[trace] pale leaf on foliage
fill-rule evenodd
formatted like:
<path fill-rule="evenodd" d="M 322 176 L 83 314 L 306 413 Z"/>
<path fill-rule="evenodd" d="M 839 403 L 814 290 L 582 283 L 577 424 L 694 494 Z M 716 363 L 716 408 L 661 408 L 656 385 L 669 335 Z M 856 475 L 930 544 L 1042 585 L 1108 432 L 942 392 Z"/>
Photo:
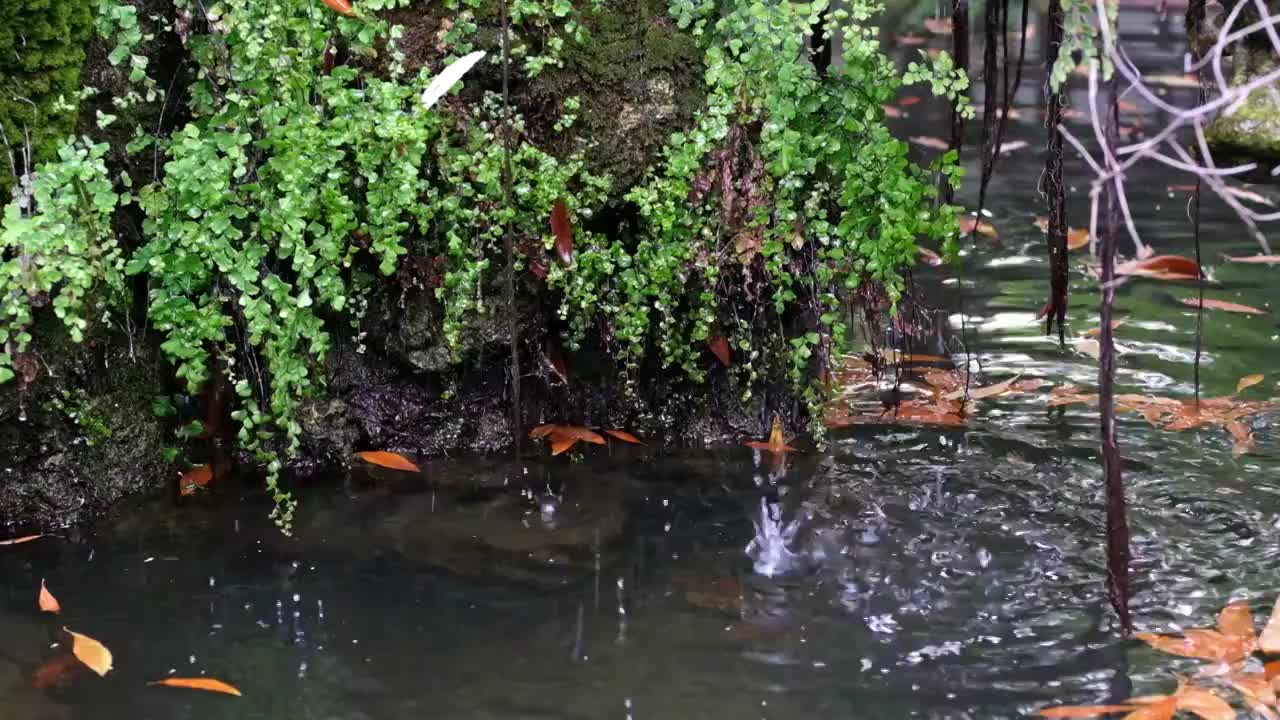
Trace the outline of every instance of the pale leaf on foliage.
<path fill-rule="evenodd" d="M 424 92 L 421 99 L 424 108 L 430 109 L 477 63 L 486 56 L 486 51 L 475 51 L 455 61 L 434 78 Z"/>

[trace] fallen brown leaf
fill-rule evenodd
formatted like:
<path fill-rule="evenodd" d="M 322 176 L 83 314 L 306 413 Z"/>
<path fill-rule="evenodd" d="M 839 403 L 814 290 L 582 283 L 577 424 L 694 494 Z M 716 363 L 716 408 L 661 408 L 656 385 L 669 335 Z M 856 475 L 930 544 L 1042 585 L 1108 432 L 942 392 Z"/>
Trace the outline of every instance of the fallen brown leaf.
<path fill-rule="evenodd" d="M 617 439 L 630 443 L 640 445 L 645 445 L 645 443 L 631 433 L 621 430 L 604 430 L 605 433 Z"/>
<path fill-rule="evenodd" d="M 1180 256 L 1164 255 L 1144 259 L 1128 261 L 1115 266 L 1115 274 L 1119 276 L 1134 276 L 1165 280 L 1194 280 L 1199 279 L 1201 271 L 1200 266 L 1192 259 Z"/>
<path fill-rule="evenodd" d="M 56 598 L 47 588 L 44 579 L 42 579 L 38 599 L 38 606 L 41 611 L 55 614 L 60 613 L 61 609 L 60 605 Z"/>
<path fill-rule="evenodd" d="M 1239 263 L 1260 264 L 1280 264 L 1280 255 L 1257 255 L 1253 256 L 1228 256 L 1226 259 L 1231 262 Z"/>
<path fill-rule="evenodd" d="M 63 630 L 73 637 L 72 653 L 84 664 L 99 675 L 104 676 L 112 670 L 113 659 L 110 651 L 98 641 L 85 635 L 71 631 L 64 626 Z"/>
<path fill-rule="evenodd" d="M 991 237 L 997 237 L 998 233 L 994 226 L 988 222 L 979 220 L 975 215 L 965 215 L 959 218 L 959 225 L 962 234 L 970 234 L 976 232 Z"/>
<path fill-rule="evenodd" d="M 1268 621 L 1258 639 L 1258 646 L 1264 653 L 1273 654 L 1280 654 L 1280 598 L 1278 598 Z M 1275 663 L 1268 663 L 1268 677 L 1272 677 Z"/>
<path fill-rule="evenodd" d="M 1094 706 L 1061 706 L 1042 709 L 1038 714 L 1043 717 L 1052 718 L 1091 718 L 1111 714 L 1133 711 L 1139 707 L 1135 705 L 1096 705 Z"/>
<path fill-rule="evenodd" d="M 1134 636 L 1160 651 L 1179 656 L 1223 662 L 1237 662 L 1247 657 L 1253 650 L 1254 642 L 1253 638 L 1243 638 L 1208 629 L 1191 629 L 1184 632 L 1182 637 L 1161 635 L 1150 633 L 1138 633 Z"/>
<path fill-rule="evenodd" d="M 193 468 L 180 476 L 179 481 L 179 490 L 181 495 L 186 496 L 193 495 L 197 488 L 204 488 L 210 483 L 213 477 L 212 468 L 206 464 Z"/>
<path fill-rule="evenodd" d="M 414 463 L 400 454 L 386 451 L 367 451 L 356 453 L 356 456 L 371 464 L 386 468 L 410 472 L 420 472 L 420 468 Z"/>
<path fill-rule="evenodd" d="M 1180 298 L 1179 300 L 1182 304 L 1194 307 L 1201 306 L 1207 309 L 1212 309 L 1235 313 L 1255 315 L 1265 315 L 1265 311 L 1253 307 L 1232 302 L 1205 298 L 1201 304 L 1197 298 Z"/>
<path fill-rule="evenodd" d="M 732 367 L 732 357 L 728 339 L 722 335 L 713 335 L 708 337 L 707 342 L 708 348 L 724 367 Z"/>
<path fill-rule="evenodd" d="M 239 697 L 243 694 L 239 689 L 222 681 L 210 678 L 180 678 L 174 677 L 148 683 L 150 685 L 200 690 L 205 691 L 225 694 Z"/>

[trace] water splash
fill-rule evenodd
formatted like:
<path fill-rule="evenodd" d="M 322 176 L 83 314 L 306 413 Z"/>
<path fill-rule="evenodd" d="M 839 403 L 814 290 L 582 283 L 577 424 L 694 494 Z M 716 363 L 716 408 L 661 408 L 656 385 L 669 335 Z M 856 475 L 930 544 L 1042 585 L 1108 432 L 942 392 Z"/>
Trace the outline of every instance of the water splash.
<path fill-rule="evenodd" d="M 789 548 L 799 527 L 799 519 L 784 524 L 781 518 L 782 512 L 780 504 L 769 504 L 765 498 L 761 498 L 759 518 L 753 518 L 756 534 L 746 548 L 747 555 L 753 559 L 753 568 L 756 573 L 768 577 L 773 577 L 787 573 L 795 569 L 800 563 L 800 557 Z"/>

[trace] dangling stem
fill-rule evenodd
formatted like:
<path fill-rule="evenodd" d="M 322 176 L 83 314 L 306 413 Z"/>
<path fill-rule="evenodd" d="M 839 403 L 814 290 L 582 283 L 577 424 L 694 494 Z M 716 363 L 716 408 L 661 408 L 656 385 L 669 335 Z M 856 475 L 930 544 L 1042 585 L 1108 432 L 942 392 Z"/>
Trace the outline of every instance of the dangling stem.
<path fill-rule="evenodd" d="M 1051 87 L 1047 107 L 1047 151 L 1044 184 L 1049 220 L 1047 238 L 1051 278 L 1050 296 L 1045 308 L 1045 333 L 1049 335 L 1057 323 L 1060 346 L 1065 347 L 1065 321 L 1069 289 L 1066 208 L 1066 196 L 1063 174 L 1062 135 L 1060 130 L 1063 94 Z M 1047 74 L 1051 73 L 1062 44 L 1064 13 L 1061 0 L 1050 0 L 1048 12 L 1047 52 L 1045 61 Z"/>
<path fill-rule="evenodd" d="M 1104 226 L 1101 239 L 1102 281 L 1099 394 L 1101 440 L 1106 502 L 1107 582 L 1109 599 L 1119 618 L 1122 630 L 1127 634 L 1132 632 L 1132 622 L 1128 606 L 1130 587 L 1129 577 L 1130 539 L 1115 421 L 1115 350 L 1112 324 L 1115 280 L 1115 260 L 1118 231 L 1121 225 L 1118 198 L 1122 177 L 1117 172 L 1107 179 L 1105 187 Z M 1118 137 L 1118 83 L 1114 76 L 1109 84 L 1105 138 L 1108 148 L 1116 148 Z M 1108 171 L 1114 173 L 1117 163 L 1110 149 L 1105 154 Z"/>
<path fill-rule="evenodd" d="M 515 293 L 515 259 L 514 238 L 510 226 L 503 229 L 507 264 L 506 281 L 506 298 L 508 306 L 508 326 L 510 338 L 510 367 L 512 399 L 511 412 L 512 431 L 517 457 L 521 454 L 523 431 L 520 394 L 521 376 L 519 354 L 519 332 Z M 502 86 L 504 121 L 503 144 L 503 207 L 510 213 L 513 178 L 511 163 L 511 141 L 512 127 L 510 101 L 510 20 L 507 0 L 501 1 L 502 48 Z"/>

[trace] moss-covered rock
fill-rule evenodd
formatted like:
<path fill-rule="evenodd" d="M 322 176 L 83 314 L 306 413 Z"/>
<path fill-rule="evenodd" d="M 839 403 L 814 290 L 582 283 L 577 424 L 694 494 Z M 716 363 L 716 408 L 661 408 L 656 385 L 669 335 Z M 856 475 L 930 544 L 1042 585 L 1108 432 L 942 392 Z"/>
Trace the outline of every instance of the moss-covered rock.
<path fill-rule="evenodd" d="M 50 316 L 41 319 L 34 331 L 39 354 L 28 354 L 20 366 L 26 371 L 23 380 L 0 385 L 0 525 L 18 524 L 46 529 L 64 526 L 98 514 L 123 497 L 160 487 L 169 470 L 163 459 L 164 427 L 151 411 L 151 402 L 159 390 L 158 381 L 169 373 L 141 338 L 130 339 L 119 335 L 91 337 L 79 346 L 67 339 L 60 322 Z"/>
<path fill-rule="evenodd" d="M 85 54 L 84 45 L 92 30 L 92 14 L 88 0 L 24 0 L 0 3 L 0 126 L 10 148 L 0 147 L 0 154 L 7 149 L 14 153 L 19 172 L 24 172 L 22 150 L 29 140 L 34 162 L 55 158 L 57 147 L 75 128 L 77 97 Z M 8 157 L 0 160 L 0 198 L 6 199 L 14 178 Z"/>
<path fill-rule="evenodd" d="M 1215 155 L 1273 163 L 1280 160 L 1280 96 L 1273 87 L 1263 87 L 1251 93 L 1244 103 L 1216 117 L 1205 129 L 1206 137 Z M 1240 85 L 1276 69 L 1280 64 L 1269 50 L 1246 51 L 1239 47 L 1233 60 L 1233 84 Z"/>
<path fill-rule="evenodd" d="M 692 35 L 679 30 L 669 17 L 667 0 L 610 0 L 598 12 L 584 14 L 582 21 L 590 36 L 584 44 L 566 44 L 562 67 L 548 69 L 530 82 L 526 100 L 530 117 L 553 121 L 560 115 L 564 99 L 576 96 L 582 99 L 577 123 L 566 133 L 557 133 L 550 127 L 541 128 L 549 147 L 560 152 L 584 149 L 591 171 L 609 174 L 614 180 L 614 190 L 619 193 L 635 185 L 651 167 L 671 134 L 688 128 L 697 109 L 705 102 L 703 55 Z"/>

